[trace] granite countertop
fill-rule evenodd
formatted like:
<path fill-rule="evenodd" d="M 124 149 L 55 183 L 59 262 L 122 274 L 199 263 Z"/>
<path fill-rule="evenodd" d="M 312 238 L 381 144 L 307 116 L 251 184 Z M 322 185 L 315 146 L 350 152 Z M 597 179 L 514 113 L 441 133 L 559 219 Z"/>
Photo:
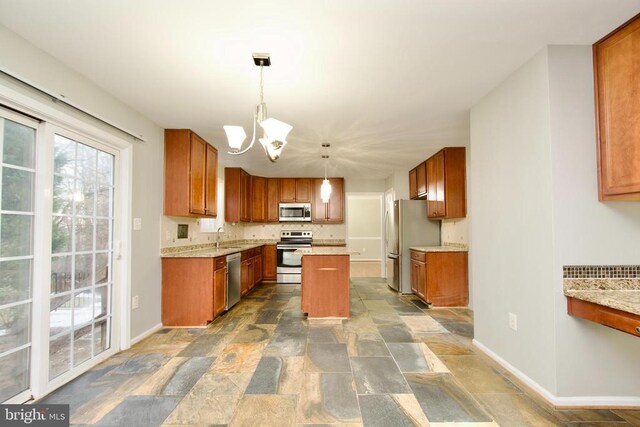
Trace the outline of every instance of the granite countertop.
<path fill-rule="evenodd" d="M 240 243 L 232 245 L 223 245 L 218 248 L 214 246 L 189 250 L 179 251 L 161 254 L 161 258 L 210 258 L 224 256 L 265 245 L 263 243 Z"/>
<path fill-rule="evenodd" d="M 447 245 L 443 246 L 422 246 L 410 247 L 410 250 L 413 250 L 423 252 L 468 252 L 468 249 L 466 247 L 452 246 Z"/>
<path fill-rule="evenodd" d="M 293 254 L 300 255 L 359 255 L 359 252 L 350 250 L 346 247 L 335 247 L 322 246 L 318 247 L 303 248 L 297 249 Z"/>
<path fill-rule="evenodd" d="M 633 314 L 640 315 L 640 279 L 635 278 L 629 279 L 608 278 L 596 279 L 591 278 L 579 279 L 568 278 L 563 280 L 564 290 L 565 296 L 574 298 L 601 305 Z"/>

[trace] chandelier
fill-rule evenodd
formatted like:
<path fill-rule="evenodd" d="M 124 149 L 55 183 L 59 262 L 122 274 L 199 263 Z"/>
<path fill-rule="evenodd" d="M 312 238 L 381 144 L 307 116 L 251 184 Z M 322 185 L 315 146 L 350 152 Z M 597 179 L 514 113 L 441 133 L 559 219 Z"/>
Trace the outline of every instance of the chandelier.
<path fill-rule="evenodd" d="M 287 143 L 286 138 L 288 134 L 291 130 L 292 126 L 273 118 L 268 118 L 266 105 L 263 100 L 263 67 L 271 65 L 270 57 L 268 53 L 254 53 L 252 54 L 255 65 L 260 67 L 260 101 L 255 108 L 253 124 L 253 136 L 251 142 L 246 148 L 242 149 L 242 146 L 246 138 L 246 134 L 242 126 L 235 126 L 227 125 L 223 126 L 225 132 L 227 137 L 230 150 L 228 153 L 234 155 L 240 155 L 246 153 L 254 145 L 256 138 L 256 124 L 260 125 L 263 131 L 263 137 L 258 139 L 263 147 L 268 158 L 272 163 L 278 160 L 284 147 Z"/>

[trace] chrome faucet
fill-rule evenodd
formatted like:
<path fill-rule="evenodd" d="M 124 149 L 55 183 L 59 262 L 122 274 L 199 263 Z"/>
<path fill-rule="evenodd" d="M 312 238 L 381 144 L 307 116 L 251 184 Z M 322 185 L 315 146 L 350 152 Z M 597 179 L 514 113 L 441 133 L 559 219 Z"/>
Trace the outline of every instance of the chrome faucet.
<path fill-rule="evenodd" d="M 221 226 L 217 229 L 216 234 L 217 232 L 215 245 L 216 249 L 218 249 L 220 245 L 220 231 L 223 230 L 223 227 Z"/>

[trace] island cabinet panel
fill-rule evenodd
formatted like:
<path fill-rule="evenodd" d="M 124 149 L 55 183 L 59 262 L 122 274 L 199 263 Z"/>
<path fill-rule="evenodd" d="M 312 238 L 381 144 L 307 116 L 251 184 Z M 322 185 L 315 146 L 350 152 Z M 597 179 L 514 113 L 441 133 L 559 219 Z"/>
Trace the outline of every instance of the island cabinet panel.
<path fill-rule="evenodd" d="M 217 213 L 216 205 L 217 191 L 217 150 L 192 131 L 187 129 L 165 129 L 165 168 L 164 181 L 165 185 L 164 214 L 174 216 L 216 217 Z"/>
<path fill-rule="evenodd" d="M 285 203 L 293 202 L 302 203 L 311 203 L 311 178 L 280 178 L 280 202 Z"/>
<path fill-rule="evenodd" d="M 313 183 L 312 218 L 312 222 L 317 223 L 344 223 L 344 178 L 329 178 L 332 189 L 331 195 L 327 203 L 323 203 L 321 196 L 321 187 L 323 180 L 322 178 L 314 178 Z"/>
<path fill-rule="evenodd" d="M 302 262 L 301 305 L 304 312 L 308 313 L 308 318 L 325 317 L 349 317 L 349 277 L 350 259 L 349 255 L 303 255 Z"/>
<path fill-rule="evenodd" d="M 466 216 L 466 162 L 465 147 L 448 147 L 441 150 L 426 161 L 427 193 L 427 213 L 429 218 L 436 219 L 462 218 Z"/>
<path fill-rule="evenodd" d="M 265 245 L 263 252 L 263 280 L 268 281 L 275 281 L 277 278 L 277 252 L 276 245 Z"/>
<path fill-rule="evenodd" d="M 640 125 L 640 103 L 638 99 L 640 92 L 640 21 L 640 15 L 637 16 L 598 42 L 593 46 L 596 107 L 599 197 L 600 201 L 617 200 L 640 200 Z"/>
<path fill-rule="evenodd" d="M 267 178 L 266 185 L 267 200 L 266 205 L 266 222 L 273 223 L 279 223 L 279 213 L 280 191 L 280 178 Z"/>
<path fill-rule="evenodd" d="M 225 168 L 225 221 L 230 222 L 251 222 L 251 176 L 246 172 L 240 168 Z"/>
<path fill-rule="evenodd" d="M 162 263 L 162 321 L 164 326 L 203 326 L 214 319 L 214 265 L 213 258 L 163 258 Z"/>
<path fill-rule="evenodd" d="M 267 183 L 266 179 L 262 177 L 253 176 L 251 177 L 252 189 L 252 195 L 251 218 L 252 222 L 265 222 L 267 215 L 267 189 L 266 185 Z"/>
<path fill-rule="evenodd" d="M 468 306 L 468 256 L 466 252 L 429 252 L 411 251 L 411 268 L 410 268 L 412 291 L 424 301 L 437 307 L 458 306 Z"/>

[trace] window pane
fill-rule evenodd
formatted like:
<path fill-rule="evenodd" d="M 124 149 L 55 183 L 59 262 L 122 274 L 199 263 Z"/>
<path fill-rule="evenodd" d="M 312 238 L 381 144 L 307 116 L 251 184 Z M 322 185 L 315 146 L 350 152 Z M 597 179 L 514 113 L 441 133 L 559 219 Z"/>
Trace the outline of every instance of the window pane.
<path fill-rule="evenodd" d="M 75 149 L 76 143 L 73 141 L 59 135 L 55 135 L 54 142 L 54 173 L 73 177 L 75 169 Z"/>
<path fill-rule="evenodd" d="M 75 255 L 75 289 L 79 289 L 94 285 L 93 284 L 93 279 L 92 275 L 93 271 L 93 254 L 86 254 L 82 255 Z"/>
<path fill-rule="evenodd" d="M 52 257 L 51 272 L 51 292 L 54 294 L 70 291 L 72 286 L 72 256 L 59 256 L 55 257 Z"/>
<path fill-rule="evenodd" d="M 50 371 L 49 372 L 49 379 L 52 379 L 66 372 L 70 369 L 70 361 L 71 343 L 70 336 L 68 334 L 50 341 L 50 347 L 49 351 L 50 355 L 49 364 Z"/>
<path fill-rule="evenodd" d="M 76 244 L 75 251 L 89 251 L 93 250 L 93 232 L 94 234 L 93 220 L 86 218 L 76 218 L 75 221 L 76 228 L 75 229 L 75 238 Z"/>
<path fill-rule="evenodd" d="M 71 252 L 72 238 L 72 219 L 68 216 L 54 216 L 52 219 L 52 253 L 62 253 Z"/>
<path fill-rule="evenodd" d="M 96 221 L 96 250 L 105 250 L 110 249 L 110 235 L 111 237 L 110 228 L 111 220 L 104 220 L 100 219 Z"/>
<path fill-rule="evenodd" d="M 74 179 L 58 175 L 54 175 L 53 198 L 53 212 L 61 214 L 71 215 L 73 206 L 74 183 Z"/>
<path fill-rule="evenodd" d="M 76 215 L 81 215 L 90 216 L 94 215 L 95 191 L 95 183 L 77 180 L 73 197 L 76 205 Z"/>
<path fill-rule="evenodd" d="M 114 156 L 110 154 L 103 152 L 98 152 L 98 185 L 102 187 L 105 186 L 113 186 L 113 172 Z"/>
<path fill-rule="evenodd" d="M 31 303 L 26 303 L 21 305 L 0 309 L 0 354 L 14 348 L 30 343 L 30 325 Z"/>
<path fill-rule="evenodd" d="M 105 283 L 109 280 L 109 261 L 110 255 L 105 253 L 96 253 L 95 280 L 96 284 Z"/>
<path fill-rule="evenodd" d="M 112 188 L 108 187 L 103 187 L 98 190 L 97 196 L 96 216 L 103 217 L 112 217 Z"/>
<path fill-rule="evenodd" d="M 26 260 L 4 261 L 0 261 L 0 305 L 2 305 L 31 298 L 31 273 L 32 261 L 28 259 Z"/>
<path fill-rule="evenodd" d="M 76 179 L 77 178 L 85 182 L 90 182 L 95 184 L 96 180 L 97 150 L 86 145 L 78 143 L 77 148 Z"/>
<path fill-rule="evenodd" d="M 5 211 L 14 211 L 29 212 L 33 210 L 32 204 L 33 196 L 33 172 L 5 167 L 2 170 L 2 201 L 1 208 Z"/>
<path fill-rule="evenodd" d="M 110 346 L 109 338 L 110 334 L 109 327 L 110 327 L 110 323 L 108 319 L 103 320 L 95 323 L 94 334 L 94 356 L 108 349 Z"/>
<path fill-rule="evenodd" d="M 83 362 L 91 358 L 92 346 L 92 333 L 91 335 L 92 325 L 90 324 L 75 331 L 74 332 L 74 356 L 73 361 L 74 367 L 79 365 Z"/>
<path fill-rule="evenodd" d="M 94 318 L 97 319 L 103 317 L 108 314 L 109 300 L 109 286 L 103 286 L 96 289 L 95 292 L 94 308 L 95 310 Z"/>
<path fill-rule="evenodd" d="M 30 380 L 30 347 L 28 347 L 0 358 L 0 402 L 4 402 L 29 388 Z"/>
<path fill-rule="evenodd" d="M 73 318 L 74 326 L 81 325 L 90 321 L 93 319 L 93 291 L 89 289 L 78 293 L 74 294 L 74 299 Z"/>
<path fill-rule="evenodd" d="M 29 168 L 34 168 L 35 129 L 23 125 L 9 120 L 4 119 L 4 126 L 3 155 L 3 163 Z"/>
<path fill-rule="evenodd" d="M 59 297 L 55 297 L 51 299 L 50 308 L 50 336 L 54 336 L 63 332 L 71 329 L 72 321 L 71 294 L 67 294 Z"/>
<path fill-rule="evenodd" d="M 1 224 L 0 231 L 0 257 L 27 256 L 32 255 L 31 243 L 32 217 L 28 215 L 23 215 L 1 214 L 0 219 Z"/>

